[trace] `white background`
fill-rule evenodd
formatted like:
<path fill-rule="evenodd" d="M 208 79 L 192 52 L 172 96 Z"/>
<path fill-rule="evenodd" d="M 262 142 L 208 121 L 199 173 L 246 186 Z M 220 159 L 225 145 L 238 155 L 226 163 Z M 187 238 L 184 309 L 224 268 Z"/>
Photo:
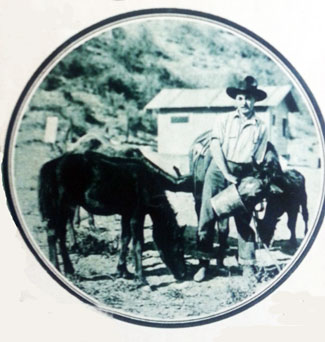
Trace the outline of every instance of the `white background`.
<path fill-rule="evenodd" d="M 296 342 L 303 341 L 324 341 L 325 293 L 325 233 L 322 228 L 313 246 L 297 270 L 272 294 L 250 309 L 223 321 L 192 328 L 170 329 L 148 328 L 122 322 L 110 318 L 81 302 L 57 284 L 38 263 L 23 241 L 6 208 L 4 193 L 1 189 L 0 198 L 1 221 L 0 238 L 0 305 L 1 319 L 0 340 L 5 341 L 93 341 L 191 341 L 213 341 L 224 342 L 240 340 L 257 341 L 291 340 Z M 325 46 L 324 42 L 325 24 L 322 2 L 318 0 L 276 0 L 270 1 L 258 0 L 202 0 L 198 1 L 122 0 L 58 0 L 54 1 L 34 0 L 0 0 L 0 127 L 1 149 L 7 123 L 20 94 L 32 74 L 48 55 L 66 40 L 83 29 L 111 16 L 133 10 L 157 7 L 173 7 L 193 9 L 214 14 L 232 21 L 254 32 L 271 44 L 291 62 L 306 82 L 316 98 L 321 109 L 325 112 Z"/>

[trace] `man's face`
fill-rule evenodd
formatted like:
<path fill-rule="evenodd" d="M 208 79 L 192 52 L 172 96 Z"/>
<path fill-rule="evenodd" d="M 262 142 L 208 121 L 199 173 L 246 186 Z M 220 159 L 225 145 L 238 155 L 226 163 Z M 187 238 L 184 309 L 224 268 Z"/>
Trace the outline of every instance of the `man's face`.
<path fill-rule="evenodd" d="M 253 96 L 249 95 L 242 94 L 238 94 L 236 97 L 236 104 L 238 109 L 241 113 L 247 117 L 250 117 L 253 113 L 254 106 L 255 102 L 255 98 Z"/>

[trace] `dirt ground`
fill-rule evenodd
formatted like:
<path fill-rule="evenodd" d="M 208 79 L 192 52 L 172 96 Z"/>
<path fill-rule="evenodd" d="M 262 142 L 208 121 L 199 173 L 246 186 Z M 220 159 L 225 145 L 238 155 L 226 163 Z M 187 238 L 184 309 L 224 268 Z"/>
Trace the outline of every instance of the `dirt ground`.
<path fill-rule="evenodd" d="M 118 255 L 120 227 L 120 217 L 116 215 L 108 217 L 95 216 L 95 229 L 90 229 L 86 213 L 81 213 L 83 219 L 79 228 L 76 228 L 76 236 L 70 235 L 70 254 L 76 270 L 76 278 L 70 279 L 77 289 L 112 312 L 128 315 L 132 317 L 171 322 L 204 318 L 220 313 L 242 303 L 248 298 L 259 293 L 269 286 L 278 272 L 277 268 L 284 269 L 292 259 L 293 253 L 288 246 L 289 231 L 286 227 L 286 217 L 282 217 L 277 228 L 273 245 L 269 252 L 260 245 L 257 251 L 257 265 L 261 272 L 260 282 L 244 279 L 236 258 L 237 246 L 237 233 L 234 224 L 230 222 L 231 231 L 229 239 L 230 246 L 225 261 L 228 271 L 220 274 L 214 260 L 212 263 L 208 280 L 201 283 L 195 283 L 192 278 L 198 267 L 198 262 L 194 255 L 197 221 L 194 211 L 193 195 L 187 193 L 168 193 L 168 197 L 177 215 L 178 223 L 184 227 L 185 252 L 188 274 L 188 278 L 182 282 L 176 282 L 161 260 L 152 240 L 150 218 L 145 219 L 145 248 L 143 254 L 144 270 L 149 286 L 137 287 L 133 280 L 116 279 L 115 274 Z M 23 142 L 16 145 L 15 166 L 17 197 L 28 230 L 45 255 L 47 255 L 46 229 L 40 220 L 37 201 L 37 188 L 38 170 L 45 161 L 53 158 L 54 152 L 47 146 L 38 141 Z M 317 208 L 312 204 L 318 201 L 318 187 L 321 169 L 301 168 L 300 171 L 305 174 L 310 215 L 310 227 L 313 226 Z M 301 243 L 304 228 L 301 215 L 299 215 L 297 226 L 297 235 Z M 130 251 L 128 258 L 129 271 L 133 271 L 132 254 Z M 80 250 L 71 248 L 75 238 Z"/>

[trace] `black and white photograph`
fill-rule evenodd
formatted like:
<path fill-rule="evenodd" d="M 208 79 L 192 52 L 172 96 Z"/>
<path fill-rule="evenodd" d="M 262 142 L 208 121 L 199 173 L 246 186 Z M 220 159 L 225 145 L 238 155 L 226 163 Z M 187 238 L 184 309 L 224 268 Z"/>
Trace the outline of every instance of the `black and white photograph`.
<path fill-rule="evenodd" d="M 6 136 L 4 183 L 10 210 L 28 247 L 48 273 L 76 298 L 113 317 L 132 323 L 157 327 L 194 326 L 219 321 L 246 311 L 272 293 L 298 268 L 317 236 L 323 218 L 324 154 L 323 118 L 312 94 L 302 78 L 281 53 L 255 34 L 231 21 L 199 12 L 175 9 L 143 11 L 104 21 L 78 34 L 59 47 L 36 71 L 19 99 Z"/>

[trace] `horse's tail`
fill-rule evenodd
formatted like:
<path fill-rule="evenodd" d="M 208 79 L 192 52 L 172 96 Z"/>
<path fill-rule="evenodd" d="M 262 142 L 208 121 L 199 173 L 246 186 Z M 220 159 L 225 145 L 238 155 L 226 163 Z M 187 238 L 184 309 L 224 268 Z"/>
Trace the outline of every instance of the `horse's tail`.
<path fill-rule="evenodd" d="M 307 195 L 305 185 L 305 179 L 303 175 L 302 177 L 302 182 L 300 186 L 300 204 L 302 212 L 303 220 L 305 224 L 305 232 L 303 233 L 307 234 L 308 229 L 309 211 L 308 213 L 307 202 Z"/>
<path fill-rule="evenodd" d="M 56 216 L 57 209 L 58 203 L 58 186 L 56 176 L 55 161 L 50 161 L 43 165 L 40 171 L 39 178 L 38 196 L 39 206 L 40 213 L 43 220 L 47 221 Z"/>
<path fill-rule="evenodd" d="M 306 190 L 305 177 L 300 172 L 295 169 L 284 171 L 286 183 L 287 188 L 292 189 L 290 190 L 294 192 L 297 203 L 297 204 L 301 209 L 301 211 L 305 225 L 305 234 L 306 234 L 308 230 L 308 226 L 309 214 L 307 206 L 307 195 Z"/>

